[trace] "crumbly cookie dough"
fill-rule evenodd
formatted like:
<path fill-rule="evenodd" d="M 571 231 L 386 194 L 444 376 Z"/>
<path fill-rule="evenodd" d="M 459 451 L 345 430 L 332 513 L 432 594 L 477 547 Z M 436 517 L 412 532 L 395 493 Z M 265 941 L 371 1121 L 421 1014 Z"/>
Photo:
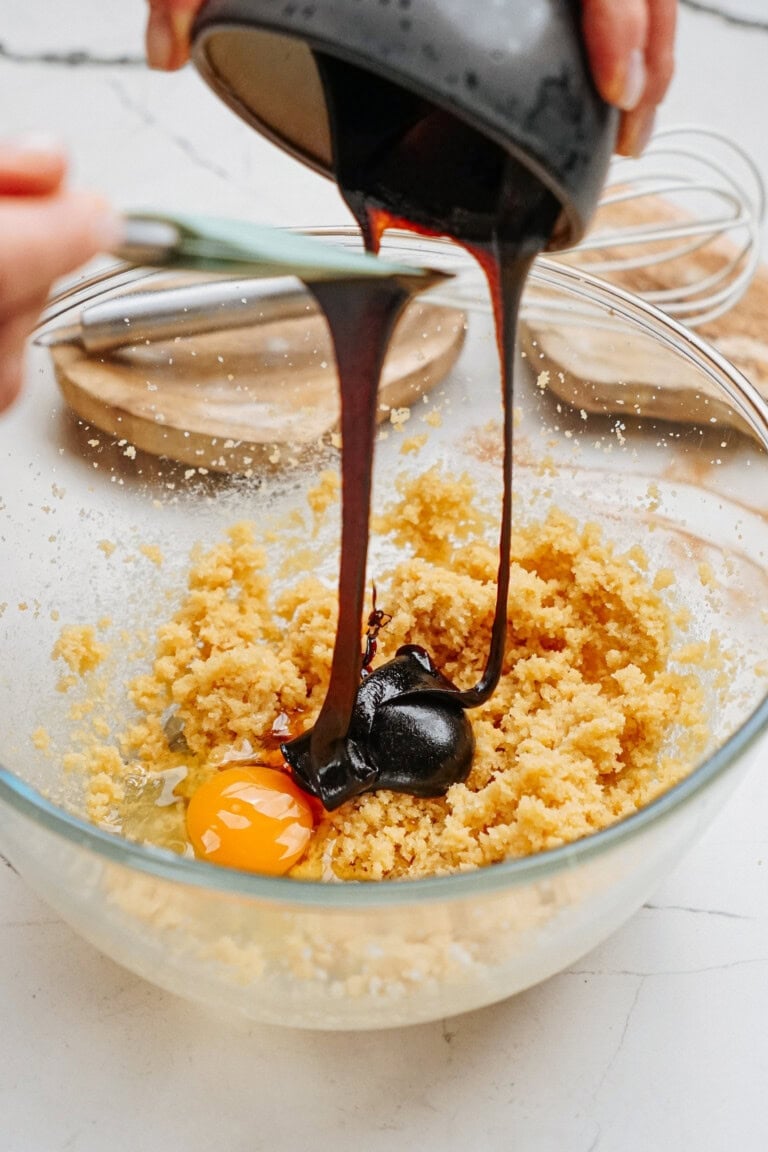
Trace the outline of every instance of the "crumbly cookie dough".
<path fill-rule="evenodd" d="M 640 549 L 619 555 L 597 527 L 552 511 L 545 520 L 518 528 L 512 546 L 507 655 L 500 687 L 487 704 L 471 713 L 477 747 L 471 776 L 441 799 L 423 800 L 384 791 L 358 798 L 320 820 L 306 855 L 291 873 L 305 880 L 378 880 L 444 874 L 538 852 L 588 835 L 638 810 L 685 775 L 707 740 L 705 693 L 696 671 L 671 661 L 676 624 L 664 587 L 657 588 Z M 311 575 L 299 579 L 286 590 L 273 592 L 265 575 L 265 553 L 256 542 L 253 525 L 232 526 L 223 542 L 192 560 L 184 602 L 157 634 L 151 668 L 128 687 L 138 715 L 114 743 L 92 743 L 76 758 L 89 780 L 89 813 L 94 820 L 134 839 L 189 853 L 184 804 L 204 779 L 231 762 L 282 765 L 279 743 L 311 726 L 325 695 L 336 624 L 336 591 Z M 375 572 L 379 603 L 393 618 L 380 635 L 377 663 L 389 659 L 399 645 L 412 642 L 426 647 L 441 670 L 462 688 L 476 681 L 484 665 L 494 609 L 497 552 L 481 538 L 486 524 L 468 477 L 452 478 L 435 468 L 401 485 L 399 500 L 374 526 L 404 550 L 405 558 L 389 573 Z M 94 657 L 87 654 L 87 629 L 61 642 L 59 651 L 78 672 L 93 667 L 103 655 L 93 634 Z M 309 502 L 316 516 L 324 513 L 332 487 L 325 481 Z"/>

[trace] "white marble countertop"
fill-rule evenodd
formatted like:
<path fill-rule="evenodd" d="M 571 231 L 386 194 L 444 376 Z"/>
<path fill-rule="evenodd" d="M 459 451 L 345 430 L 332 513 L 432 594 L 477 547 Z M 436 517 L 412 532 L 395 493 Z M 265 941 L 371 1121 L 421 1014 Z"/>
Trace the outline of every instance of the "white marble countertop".
<path fill-rule="evenodd" d="M 145 983 L 96 953 L 35 898 L 0 859 L 0 1152 L 158 1152 L 162 1150 L 351 1149 L 520 1150 L 524 1152 L 660 1152 L 667 1149 L 758 1151 L 768 1147 L 768 822 L 768 777 L 756 769 L 702 840 L 639 913 L 607 943 L 561 975 L 503 1004 L 446 1022 L 375 1034 L 313 1034 L 222 1023 Z M 120 205 L 208 209 L 279 223 L 337 223 L 348 219 L 335 190 L 262 142 L 211 96 L 191 70 L 172 77 L 148 73 L 141 60 L 142 3 L 96 0 L 3 0 L 0 24 L 0 134 L 47 128 L 70 145 L 76 182 L 101 187 Z M 720 127 L 750 149 L 768 180 L 768 3 L 764 0 L 691 0 L 682 7 L 678 72 L 661 123 L 696 120 Z M 768 763 L 768 741 L 758 763 Z"/>

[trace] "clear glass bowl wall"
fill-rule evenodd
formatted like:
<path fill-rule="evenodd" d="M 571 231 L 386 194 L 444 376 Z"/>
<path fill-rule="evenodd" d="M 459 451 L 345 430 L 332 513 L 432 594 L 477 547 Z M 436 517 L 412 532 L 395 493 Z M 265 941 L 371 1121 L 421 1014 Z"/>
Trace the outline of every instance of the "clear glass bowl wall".
<path fill-rule="evenodd" d="M 103 615 L 128 631 L 162 621 L 183 587 L 191 547 L 216 543 L 234 520 L 279 521 L 301 506 L 320 469 L 338 463 L 326 448 L 252 478 L 186 474 L 187 467 L 140 453 L 132 460 L 112 439 L 83 428 L 62 405 L 46 350 L 32 349 L 27 394 L 0 427 L 0 646 L 0 850 L 35 890 L 94 945 L 154 983 L 197 1001 L 261 1021 L 313 1028 L 375 1028 L 439 1018 L 501 999 L 562 969 L 597 944 L 636 910 L 719 807 L 758 747 L 768 719 L 767 682 L 759 667 L 768 652 L 768 416 L 757 392 L 711 349 L 640 302 L 572 270 L 540 261 L 530 283 L 524 308 L 529 337 L 548 332 L 522 363 L 518 391 L 516 516 L 537 519 L 552 505 L 599 524 L 618 545 L 642 544 L 654 565 L 675 567 L 676 593 L 692 612 L 698 636 L 716 630 L 737 659 L 727 700 L 714 712 L 708 753 L 689 777 L 640 813 L 583 841 L 532 857 L 456 876 L 378 885 L 300 883 L 239 873 L 125 841 L 83 820 L 80 784 L 61 769 L 71 724 L 50 653 L 62 623 L 92 623 Z M 395 236 L 384 247 L 399 259 L 442 265 L 460 273 L 437 302 L 465 309 L 467 334 L 458 362 L 438 388 L 444 421 L 417 456 L 401 455 L 395 434 L 377 444 L 376 505 L 390 498 L 396 477 L 442 462 L 454 472 L 467 469 L 492 504 L 500 499 L 500 469 L 496 453 L 477 450 L 498 432 L 500 410 L 495 338 L 484 286 L 472 263 L 452 246 Z M 578 380 L 582 398 L 605 369 L 604 358 L 623 366 L 624 400 L 615 412 L 595 413 L 570 406 L 536 383 L 542 369 Z M 155 284 L 157 274 L 122 270 L 74 288 L 49 311 L 56 323 L 73 322 L 83 301 L 105 298 L 136 282 Z M 164 565 L 100 564 L 99 542 L 107 538 L 130 550 L 157 543 L 166 558 Z M 644 415 L 650 392 L 632 368 L 650 358 L 667 389 L 665 420 Z M 335 580 L 338 521 L 330 517 L 323 574 Z M 54 753 L 36 748 L 31 734 L 42 725 L 52 737 Z M 727 419 L 701 416 L 716 401 L 731 411 Z M 702 562 L 716 575 L 716 591 L 698 578 Z M 330 239 L 355 244 L 350 232 L 330 233 Z M 117 660 L 112 675 L 128 675 Z"/>

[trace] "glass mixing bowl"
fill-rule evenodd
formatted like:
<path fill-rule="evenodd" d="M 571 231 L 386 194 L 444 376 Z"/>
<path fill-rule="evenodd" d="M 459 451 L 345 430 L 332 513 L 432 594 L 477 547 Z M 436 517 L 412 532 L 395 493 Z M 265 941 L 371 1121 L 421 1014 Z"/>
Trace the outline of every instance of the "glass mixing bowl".
<path fill-rule="evenodd" d="M 148 419 L 117 394 L 87 420 L 73 418 L 60 398 L 48 349 L 32 348 L 27 393 L 0 426 L 0 637 L 0 849 L 28 883 L 92 944 L 152 982 L 194 1000 L 259 1021 L 309 1028 L 376 1028 L 445 1017 L 504 998 L 566 967 L 629 918 L 714 815 L 749 763 L 768 721 L 765 656 L 768 651 L 768 411 L 753 386 L 700 339 L 635 298 L 568 268 L 542 261 L 536 265 L 526 296 L 517 420 L 516 508 L 518 517 L 542 516 L 550 504 L 599 525 L 621 546 L 641 545 L 653 566 L 675 570 L 675 594 L 692 616 L 690 641 L 718 634 L 727 669 L 702 673 L 713 701 L 707 749 L 686 778 L 640 811 L 580 841 L 471 872 L 411 881 L 372 883 L 313 883 L 241 873 L 131 841 L 83 818 L 83 779 L 63 765 L 75 722 L 51 652 L 62 625 L 110 619 L 126 650 L 111 661 L 116 729 L 130 710 L 118 687 L 133 669 L 130 637 L 169 616 L 195 543 L 215 544 L 231 522 L 247 517 L 269 527 L 302 508 L 319 469 L 333 466 L 333 400 L 326 397 L 319 427 L 317 398 L 286 376 L 287 408 L 314 430 L 297 452 L 223 439 L 227 407 L 243 366 L 219 379 L 197 431 L 184 438 L 183 423 L 196 398 L 182 387 L 181 424 L 168 432 L 178 457 L 190 453 L 181 463 L 145 451 L 148 424 L 171 425 L 147 371 Z M 459 273 L 432 306 L 463 310 L 467 327 L 451 313 L 453 337 L 428 402 L 443 414 L 420 453 L 401 454 L 402 437 L 389 423 L 377 447 L 376 501 L 385 500 L 397 476 L 440 462 L 471 473 L 491 503 L 500 492 L 498 366 L 487 297 L 475 267 L 453 246 L 395 235 L 384 247 L 398 258 L 449 267 Z M 159 273 L 122 269 L 105 272 L 63 294 L 49 309 L 47 324 L 72 323 L 83 304 L 164 282 Z M 165 379 L 183 384 L 193 351 L 217 365 L 216 336 L 175 343 L 176 363 Z M 415 432 L 429 354 L 418 350 L 404 379 Z M 320 572 L 334 581 L 336 523 L 332 515 L 314 543 Z M 426 346 L 436 314 L 416 313 Z M 329 353 L 311 337 L 302 365 Z M 298 357 L 278 339 L 263 356 Z M 280 545 L 275 543 L 268 560 L 279 577 Z M 358 243 L 350 232 L 330 233 L 335 242 Z M 156 544 L 166 558 L 162 568 L 150 562 Z M 120 365 L 122 352 L 102 354 Z"/>

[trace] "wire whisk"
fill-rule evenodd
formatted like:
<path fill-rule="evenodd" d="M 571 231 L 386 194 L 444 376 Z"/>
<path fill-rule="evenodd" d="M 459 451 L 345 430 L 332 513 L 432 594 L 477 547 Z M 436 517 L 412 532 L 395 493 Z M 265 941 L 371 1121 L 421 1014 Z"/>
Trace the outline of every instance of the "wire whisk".
<path fill-rule="evenodd" d="M 613 163 L 595 225 L 577 250 L 557 258 L 627 287 L 690 327 L 699 327 L 723 315 L 736 304 L 748 288 L 760 261 L 761 229 L 765 212 L 765 190 L 759 170 L 743 147 L 716 130 L 696 125 L 681 125 L 657 131 L 640 159 L 617 158 Z"/>

